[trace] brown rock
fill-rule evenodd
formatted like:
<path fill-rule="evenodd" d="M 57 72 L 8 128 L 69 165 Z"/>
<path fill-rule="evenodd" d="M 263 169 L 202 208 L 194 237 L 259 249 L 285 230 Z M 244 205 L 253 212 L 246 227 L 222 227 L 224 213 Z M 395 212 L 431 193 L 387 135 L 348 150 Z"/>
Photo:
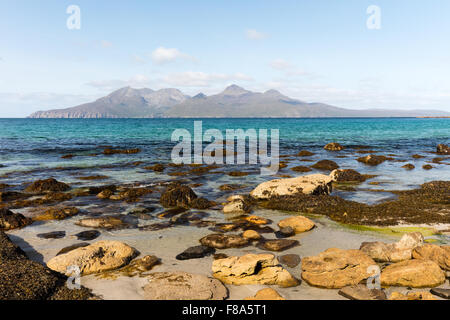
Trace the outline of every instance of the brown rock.
<path fill-rule="evenodd" d="M 377 264 L 372 259 L 360 250 L 344 250 L 332 248 L 321 253 L 317 256 L 303 258 L 302 263 L 302 277 L 309 285 L 326 288 L 342 288 L 347 286 L 356 285 L 367 278 L 372 275 L 368 272 L 368 268 Z"/>
<path fill-rule="evenodd" d="M 44 180 L 39 180 L 34 182 L 27 187 L 25 188 L 25 192 L 34 193 L 41 193 L 50 191 L 55 192 L 60 192 L 69 190 L 70 188 L 67 184 L 60 182 L 55 179 L 51 178 Z"/>
<path fill-rule="evenodd" d="M 5 208 L 1 208 L 0 211 L 0 231 L 6 231 L 14 229 L 22 228 L 32 223 L 32 220 L 18 213 L 15 213 Z"/>
<path fill-rule="evenodd" d="M 33 218 L 34 221 L 38 221 L 57 220 L 63 220 L 69 217 L 76 216 L 79 212 L 78 208 L 74 207 L 62 207 L 60 208 L 56 207 L 52 207 L 54 208 L 49 208 L 42 213 L 34 217 Z"/>
<path fill-rule="evenodd" d="M 289 267 L 290 268 L 294 268 L 300 264 L 301 260 L 300 256 L 296 254 L 285 254 L 287 255 L 280 256 L 279 259 L 280 263 Z"/>
<path fill-rule="evenodd" d="M 413 250 L 412 255 L 413 259 L 418 259 L 429 260 L 433 261 L 439 265 L 442 270 L 450 271 L 450 246 L 440 246 L 433 244 L 424 244 L 423 246 L 417 247 Z"/>
<path fill-rule="evenodd" d="M 337 143 L 333 142 L 335 143 L 330 143 L 325 146 L 324 149 L 330 151 L 340 151 L 344 149 L 344 147 L 338 143 Z"/>
<path fill-rule="evenodd" d="M 334 161 L 328 160 L 320 160 L 315 164 L 310 167 L 320 170 L 329 171 L 331 171 L 339 168 L 339 164 L 338 166 Z"/>
<path fill-rule="evenodd" d="M 302 157 L 307 157 L 312 156 L 315 154 L 311 152 L 306 150 L 303 150 L 301 151 L 297 154 L 297 156 Z"/>
<path fill-rule="evenodd" d="M 415 167 L 413 164 L 409 164 L 409 163 L 401 167 L 408 170 L 412 170 L 416 168 Z"/>
<path fill-rule="evenodd" d="M 389 300 L 437 300 L 431 293 L 422 291 L 423 292 L 409 292 L 405 294 L 398 292 L 393 292 L 390 297 Z"/>
<path fill-rule="evenodd" d="M 197 198 L 197 196 L 193 190 L 189 186 L 175 185 L 171 185 L 163 192 L 160 199 L 160 203 L 166 208 L 171 207 L 184 207 L 188 208 L 193 200 Z"/>
<path fill-rule="evenodd" d="M 255 296 L 246 298 L 243 300 L 253 300 L 260 301 L 279 300 L 285 300 L 277 291 L 271 288 L 267 288 L 258 291 Z"/>
<path fill-rule="evenodd" d="M 218 249 L 237 248 L 246 246 L 249 242 L 249 240 L 240 236 L 236 235 L 213 234 L 206 236 L 199 240 L 202 245 Z"/>
<path fill-rule="evenodd" d="M 277 252 L 286 250 L 299 245 L 299 242 L 296 240 L 280 239 L 276 239 L 278 240 L 267 240 L 262 242 L 258 247 L 264 250 L 275 251 Z"/>
<path fill-rule="evenodd" d="M 279 227 L 282 228 L 290 227 L 294 229 L 294 231 L 296 234 L 305 232 L 311 230 L 315 225 L 313 221 L 303 216 L 294 216 L 280 221 L 278 224 Z"/>
<path fill-rule="evenodd" d="M 338 182 L 364 182 L 366 179 L 366 177 L 362 175 L 358 172 L 352 169 L 336 169 L 338 170 L 333 170 L 330 175 L 333 181 Z"/>
<path fill-rule="evenodd" d="M 446 155 L 450 155 L 450 147 L 446 145 L 442 144 L 439 144 L 437 147 L 437 153 L 439 154 Z"/>
<path fill-rule="evenodd" d="M 348 286 L 341 289 L 338 293 L 342 296 L 347 298 L 351 300 L 386 300 L 387 296 L 383 290 L 375 289 L 370 289 L 365 285 L 360 284 L 355 286 Z"/>
<path fill-rule="evenodd" d="M 386 161 L 388 158 L 384 156 L 374 155 L 372 155 L 372 154 L 365 157 L 361 157 L 356 160 L 358 161 L 368 165 L 375 166 L 380 164 Z"/>
<path fill-rule="evenodd" d="M 251 240 L 257 240 L 261 239 L 261 235 L 257 232 L 253 230 L 246 230 L 242 235 L 243 238 Z"/>

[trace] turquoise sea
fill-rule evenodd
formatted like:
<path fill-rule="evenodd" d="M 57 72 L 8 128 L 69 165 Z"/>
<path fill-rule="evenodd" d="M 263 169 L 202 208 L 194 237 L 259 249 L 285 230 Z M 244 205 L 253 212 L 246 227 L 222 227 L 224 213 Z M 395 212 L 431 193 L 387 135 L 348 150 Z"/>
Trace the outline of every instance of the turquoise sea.
<path fill-rule="evenodd" d="M 99 174 L 110 177 L 104 183 L 145 183 L 180 178 L 152 172 L 142 168 L 157 163 L 168 163 L 174 143 L 170 141 L 174 129 L 186 129 L 193 133 L 194 119 L 0 119 L 0 183 L 23 183 L 39 178 L 50 176 L 82 186 L 100 183 L 96 181 L 81 181 L 76 177 Z M 300 165 L 310 166 L 317 160 L 329 159 L 338 163 L 341 168 L 351 168 L 361 172 L 377 175 L 378 186 L 363 184 L 360 188 L 402 189 L 415 187 L 427 181 L 450 179 L 450 159 L 438 163 L 432 163 L 433 170 L 423 170 L 422 166 L 438 156 L 433 153 L 439 143 L 450 144 L 450 119 L 382 118 L 356 118 L 346 119 L 331 119 L 197 119 L 203 121 L 203 130 L 214 128 L 223 132 L 227 129 L 278 129 L 280 133 L 280 154 L 285 156 L 281 160 L 288 161 L 288 167 L 280 170 L 279 175 L 297 175 L 290 168 Z M 222 173 L 239 170 L 249 171 L 251 175 L 241 178 L 232 178 L 225 174 L 189 177 L 184 178 L 202 182 L 204 193 L 210 193 L 212 188 L 220 184 L 236 182 L 254 184 L 274 177 L 260 177 L 258 166 L 244 166 L 228 165 L 220 169 Z M 366 155 L 357 152 L 362 150 L 371 150 L 383 155 L 395 155 L 395 161 L 388 161 L 376 167 L 367 166 L 357 162 L 355 158 Z M 119 148 L 141 148 L 140 154 L 105 156 L 101 154 L 104 146 Z M 383 193 L 378 194 L 359 192 L 356 198 L 361 201 L 371 202 L 383 199 Z M 341 152 L 327 152 L 322 148 L 327 142 L 339 142 L 347 148 Z M 301 150 L 308 150 L 317 154 L 307 159 L 286 156 L 296 154 Z M 416 170 L 408 171 L 401 168 L 406 162 L 416 165 Z M 413 159 L 412 154 L 421 154 L 425 158 Z M 66 154 L 76 155 L 70 159 L 61 159 Z M 139 160 L 141 165 L 128 165 Z"/>

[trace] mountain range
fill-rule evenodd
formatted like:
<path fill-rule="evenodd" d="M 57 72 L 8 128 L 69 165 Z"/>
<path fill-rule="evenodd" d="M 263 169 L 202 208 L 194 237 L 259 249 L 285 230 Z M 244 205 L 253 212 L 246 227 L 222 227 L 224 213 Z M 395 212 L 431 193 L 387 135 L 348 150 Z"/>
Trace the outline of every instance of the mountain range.
<path fill-rule="evenodd" d="M 192 97 L 184 94 L 179 90 L 171 88 L 156 91 L 148 88 L 136 89 L 129 87 L 122 88 L 93 102 L 69 108 L 35 112 L 28 118 L 302 118 L 325 117 L 449 117 L 450 113 L 436 110 L 399 110 L 377 109 L 356 110 L 341 108 L 321 103 L 309 103 L 288 97 L 275 90 L 269 90 L 263 93 L 249 91 L 235 85 L 231 85 L 222 92 L 217 94 L 208 96 L 200 93 Z"/>

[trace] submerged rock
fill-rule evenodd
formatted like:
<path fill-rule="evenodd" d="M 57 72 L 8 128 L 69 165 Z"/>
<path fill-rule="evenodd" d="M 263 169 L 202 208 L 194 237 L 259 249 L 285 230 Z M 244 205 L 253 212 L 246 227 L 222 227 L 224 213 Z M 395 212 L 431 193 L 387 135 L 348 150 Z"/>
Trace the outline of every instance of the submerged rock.
<path fill-rule="evenodd" d="M 338 293 L 342 296 L 351 300 L 387 300 L 387 297 L 384 291 L 379 289 L 370 289 L 365 285 L 360 284 L 355 286 L 348 286 L 341 289 Z"/>
<path fill-rule="evenodd" d="M 243 247 L 249 244 L 249 240 L 238 235 L 213 234 L 200 238 L 200 243 L 205 246 L 218 249 L 236 248 Z"/>
<path fill-rule="evenodd" d="M 59 255 L 49 260 L 47 264 L 48 267 L 53 270 L 65 274 L 68 266 L 79 266 L 82 275 L 86 275 L 116 269 L 128 264 L 138 253 L 135 249 L 122 242 L 116 241 L 100 241 L 85 247 L 75 249 L 64 254 Z"/>
<path fill-rule="evenodd" d="M 313 175 L 301 176 L 296 178 L 280 179 L 265 182 L 256 187 L 250 194 L 254 199 L 269 199 L 278 196 L 288 196 L 295 195 L 300 193 L 305 194 L 329 194 L 332 189 L 332 181 L 329 176 L 320 174 L 315 174 Z"/>
<path fill-rule="evenodd" d="M 312 169 L 308 167 L 304 166 L 297 166 L 290 169 L 292 170 L 292 171 L 305 173 L 308 172 L 312 171 Z"/>
<path fill-rule="evenodd" d="M 297 154 L 297 156 L 302 157 L 307 157 L 315 155 L 315 153 L 309 152 L 311 151 L 303 150 L 301 151 Z"/>
<path fill-rule="evenodd" d="M 277 291 L 271 288 L 268 288 L 260 290 L 255 294 L 255 296 L 246 298 L 243 300 L 253 300 L 260 301 L 279 300 L 285 300 Z"/>
<path fill-rule="evenodd" d="M 148 282 L 143 288 L 145 299 L 150 300 L 225 300 L 228 296 L 228 291 L 224 285 L 219 281 L 203 275 L 191 274 L 184 272 L 159 272 L 157 273 L 153 273 L 147 276 Z"/>
<path fill-rule="evenodd" d="M 407 170 L 411 170 L 415 169 L 415 166 L 412 164 L 409 163 L 401 167 Z"/>
<path fill-rule="evenodd" d="M 280 263 L 290 268 L 294 268 L 298 266 L 300 264 L 301 260 L 300 256 L 296 254 L 285 254 L 287 255 L 280 256 L 279 259 Z"/>
<path fill-rule="evenodd" d="M 42 193 L 51 191 L 54 192 L 61 192 L 69 190 L 70 188 L 66 183 L 60 182 L 53 178 L 48 178 L 50 179 L 42 180 L 38 180 L 34 182 L 27 187 L 25 188 L 25 192 L 32 193 Z"/>
<path fill-rule="evenodd" d="M 424 239 L 423 235 L 419 232 L 412 233 L 406 234 L 396 243 L 387 244 L 382 242 L 365 242 L 361 244 L 360 250 L 364 252 L 377 262 L 398 262 L 411 259 L 413 250 L 415 248 L 422 245 L 424 243 Z"/>
<path fill-rule="evenodd" d="M 177 260 L 182 260 L 199 259 L 204 257 L 209 256 L 215 253 L 215 249 L 207 246 L 197 246 L 191 247 L 185 250 L 185 251 L 178 255 L 176 257 Z"/>
<path fill-rule="evenodd" d="M 380 278 L 382 286 L 398 286 L 418 288 L 427 287 L 435 287 L 445 283 L 445 274 L 436 263 L 430 260 L 418 260 L 414 259 L 412 260 L 408 260 L 390 265 L 383 269 Z"/>
<path fill-rule="evenodd" d="M 86 242 L 81 242 L 83 243 L 79 243 L 68 246 L 63 248 L 56 254 L 57 256 L 68 252 L 78 248 L 89 246 L 90 244 Z"/>
<path fill-rule="evenodd" d="M 32 223 L 32 220 L 26 217 L 19 213 L 15 213 L 5 208 L 0 208 L 0 231 L 6 231 L 15 229 L 22 228 Z"/>
<path fill-rule="evenodd" d="M 281 287 L 291 287 L 299 285 L 299 281 L 292 276 L 289 272 L 281 267 L 277 259 L 271 254 L 250 254 L 239 257 L 231 257 L 214 261 L 212 267 L 213 276 L 225 284 L 242 285 L 251 285 L 255 284 L 268 285 L 277 285 Z"/>
<path fill-rule="evenodd" d="M 263 250 L 275 251 L 277 252 L 287 250 L 291 248 L 299 245 L 299 241 L 295 240 L 282 239 L 278 239 L 276 240 L 267 240 L 260 243 L 258 247 Z"/>
<path fill-rule="evenodd" d="M 367 279 L 371 275 L 367 269 L 371 266 L 376 266 L 376 262 L 360 250 L 343 250 L 335 248 L 331 248 L 323 252 L 316 256 L 302 258 L 302 277 L 309 285 L 325 288 L 331 288 L 336 289 L 359 284 L 363 280 Z"/>

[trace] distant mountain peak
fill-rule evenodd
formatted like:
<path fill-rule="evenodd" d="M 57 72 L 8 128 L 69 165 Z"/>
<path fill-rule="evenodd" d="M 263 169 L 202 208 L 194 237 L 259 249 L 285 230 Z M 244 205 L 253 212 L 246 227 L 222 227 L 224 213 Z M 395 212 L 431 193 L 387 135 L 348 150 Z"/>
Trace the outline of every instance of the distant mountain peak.
<path fill-rule="evenodd" d="M 232 95 L 236 96 L 245 94 L 251 92 L 243 88 L 234 84 L 233 84 L 229 86 L 221 93 L 224 95 Z"/>
<path fill-rule="evenodd" d="M 273 89 L 269 89 L 271 90 L 266 90 L 268 91 L 264 92 L 264 94 L 270 96 L 268 95 L 273 96 L 282 96 L 282 94 L 278 91 Z"/>
<path fill-rule="evenodd" d="M 200 93 L 196 95 L 192 98 L 195 99 L 204 99 L 208 97 L 203 93 Z"/>

